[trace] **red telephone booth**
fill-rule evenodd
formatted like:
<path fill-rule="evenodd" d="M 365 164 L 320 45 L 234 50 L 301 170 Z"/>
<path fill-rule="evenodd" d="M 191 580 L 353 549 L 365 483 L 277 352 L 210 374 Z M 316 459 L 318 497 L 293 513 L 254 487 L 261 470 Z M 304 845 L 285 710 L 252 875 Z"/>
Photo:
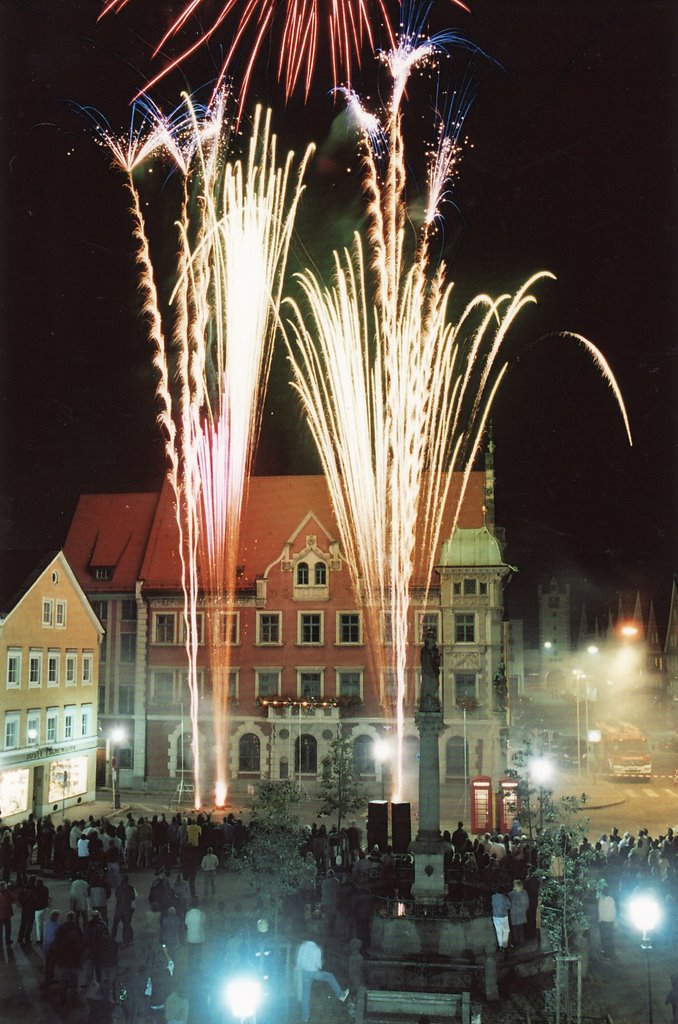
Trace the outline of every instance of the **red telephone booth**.
<path fill-rule="evenodd" d="M 470 779 L 471 813 L 471 830 L 474 835 L 479 835 L 491 830 L 492 826 L 492 785 L 491 778 L 487 776 L 477 776 Z"/>
<path fill-rule="evenodd" d="M 520 801 L 517 792 L 518 780 L 505 776 L 499 779 L 496 797 L 496 827 L 498 831 L 505 834 L 509 832 L 514 818 L 520 815 Z"/>

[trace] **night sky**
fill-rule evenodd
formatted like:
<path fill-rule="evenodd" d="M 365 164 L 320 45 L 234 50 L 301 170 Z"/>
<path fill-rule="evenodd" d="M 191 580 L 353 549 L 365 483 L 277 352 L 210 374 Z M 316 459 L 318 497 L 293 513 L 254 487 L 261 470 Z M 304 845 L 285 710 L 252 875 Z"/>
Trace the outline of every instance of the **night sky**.
<path fill-rule="evenodd" d="M 445 82 L 472 72 L 479 91 L 465 127 L 468 142 L 440 246 L 456 284 L 453 311 L 479 290 L 495 294 L 514 289 L 534 271 L 549 268 L 558 280 L 538 285 L 539 305 L 521 318 L 509 350 L 513 365 L 495 406 L 497 520 L 507 531 L 506 559 L 521 570 L 506 592 L 510 614 L 534 614 L 535 585 L 555 575 L 572 580 L 577 597 L 616 608 L 616 593 L 640 587 L 665 621 L 676 558 L 676 240 L 675 236 L 676 10 L 674 0 L 471 0 L 471 15 L 437 0 L 433 27 L 454 26 L 494 59 L 473 59 L 461 48 L 444 65 Z M 157 489 L 165 466 L 155 422 L 154 381 L 139 300 L 124 185 L 69 104 L 92 104 L 124 129 L 130 100 L 158 64 L 149 56 L 174 3 L 132 0 L 122 16 L 97 23 L 99 0 L 6 0 L 2 26 L 2 293 L 0 548 L 49 548 L 61 545 L 80 492 Z M 360 223 L 359 158 L 333 103 L 322 54 L 308 106 L 296 97 L 286 104 L 275 79 L 274 45 L 256 75 L 249 102 L 271 103 L 282 150 L 319 144 L 293 246 L 291 266 L 327 266 L 331 244 L 342 244 Z M 318 472 L 280 351 L 274 363 L 256 467 L 262 473 Z M 423 144 L 432 137 L 429 82 L 413 85 L 405 112 L 412 201 L 424 177 Z M 215 44 L 154 90 L 154 97 L 166 110 L 177 104 L 181 88 L 208 90 L 221 61 Z M 635 443 L 630 449 L 613 398 L 580 348 L 555 336 L 564 329 L 579 332 L 603 349 L 626 399 Z M 159 180 L 151 187 L 155 236 L 166 238 L 168 276 L 175 244 L 172 185 Z M 379 68 L 367 52 L 356 84 L 363 96 L 378 96 Z"/>

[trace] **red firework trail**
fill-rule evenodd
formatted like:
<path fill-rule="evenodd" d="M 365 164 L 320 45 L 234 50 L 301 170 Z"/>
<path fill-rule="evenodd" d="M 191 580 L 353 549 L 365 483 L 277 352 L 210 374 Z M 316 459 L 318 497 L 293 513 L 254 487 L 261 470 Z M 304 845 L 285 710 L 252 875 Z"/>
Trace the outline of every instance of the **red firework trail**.
<path fill-rule="evenodd" d="M 200 28 L 197 38 L 164 66 L 139 92 L 146 92 L 211 40 L 228 21 L 233 21 L 232 38 L 220 71 L 217 87 L 222 83 L 241 47 L 249 46 L 241 81 L 240 100 L 244 100 L 263 42 L 277 20 L 282 19 L 279 44 L 278 77 L 283 84 L 286 98 L 290 97 L 301 80 L 306 98 L 309 94 L 316 62 L 321 24 L 327 24 L 331 72 L 334 84 L 351 84 L 353 69 L 360 66 L 363 47 L 367 44 L 374 50 L 373 27 L 375 23 L 371 14 L 381 21 L 387 36 L 387 49 L 395 45 L 395 38 L 387 10 L 386 0 L 225 0 L 207 19 L 205 28 Z M 207 0 L 177 0 L 176 11 L 153 53 L 154 58 L 181 34 L 193 16 L 201 15 L 215 5 Z M 101 15 L 120 12 L 131 0 L 106 0 Z M 462 0 L 451 0 L 455 5 L 468 10 Z"/>

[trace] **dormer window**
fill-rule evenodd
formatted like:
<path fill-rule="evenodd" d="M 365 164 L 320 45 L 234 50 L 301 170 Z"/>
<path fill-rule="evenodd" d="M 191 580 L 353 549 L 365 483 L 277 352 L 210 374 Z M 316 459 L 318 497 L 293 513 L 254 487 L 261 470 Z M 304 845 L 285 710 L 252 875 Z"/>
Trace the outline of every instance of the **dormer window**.
<path fill-rule="evenodd" d="M 327 568 L 325 563 L 320 561 L 315 564 L 314 571 L 315 586 L 325 586 L 327 582 Z"/>
<path fill-rule="evenodd" d="M 111 567 L 105 566 L 96 566 L 93 571 L 94 579 L 102 581 L 110 580 L 112 577 L 112 571 Z"/>
<path fill-rule="evenodd" d="M 309 567 L 307 562 L 299 562 L 297 566 L 296 575 L 296 581 L 298 586 L 305 586 L 309 584 Z"/>

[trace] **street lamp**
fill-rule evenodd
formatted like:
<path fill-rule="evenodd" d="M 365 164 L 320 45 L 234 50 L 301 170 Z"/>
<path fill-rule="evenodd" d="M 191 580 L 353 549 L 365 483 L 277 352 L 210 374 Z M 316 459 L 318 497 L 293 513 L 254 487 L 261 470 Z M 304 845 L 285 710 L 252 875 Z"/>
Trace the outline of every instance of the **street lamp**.
<path fill-rule="evenodd" d="M 373 747 L 373 755 L 377 763 L 380 767 L 381 783 L 381 799 L 385 802 L 385 768 L 390 756 L 390 745 L 385 739 L 375 739 Z"/>
<path fill-rule="evenodd" d="M 645 952 L 647 969 L 648 1013 L 647 1020 L 649 1024 L 653 1024 L 652 995 L 650 961 L 650 951 L 652 947 L 648 933 L 656 927 L 661 917 L 661 909 L 655 897 L 648 893 L 642 893 L 633 897 L 629 904 L 629 914 L 633 925 L 642 932 L 641 947 Z"/>
<path fill-rule="evenodd" d="M 572 673 L 576 681 L 576 718 L 577 740 L 577 768 L 578 776 L 581 776 L 581 741 L 580 718 L 580 687 L 582 678 L 586 678 L 584 674 L 580 669 L 573 669 Z M 588 706 L 587 713 L 588 715 Z"/>
<path fill-rule="evenodd" d="M 261 983 L 255 978 L 242 977 L 232 979 L 225 987 L 225 999 L 232 1016 L 243 1022 L 248 1018 L 255 1016 L 261 1003 L 263 994 Z"/>
<path fill-rule="evenodd" d="M 114 810 L 120 809 L 121 804 L 119 786 L 115 787 L 118 777 L 118 770 L 117 747 L 125 738 L 125 731 L 120 727 L 115 727 L 111 733 L 111 740 L 112 744 L 111 753 L 111 773 L 113 804 Z"/>
<path fill-rule="evenodd" d="M 531 760 L 528 767 L 530 778 L 539 787 L 539 822 L 540 828 L 543 828 L 543 811 L 544 789 L 546 784 L 552 779 L 554 768 L 553 764 L 547 757 L 539 756 Z"/>

